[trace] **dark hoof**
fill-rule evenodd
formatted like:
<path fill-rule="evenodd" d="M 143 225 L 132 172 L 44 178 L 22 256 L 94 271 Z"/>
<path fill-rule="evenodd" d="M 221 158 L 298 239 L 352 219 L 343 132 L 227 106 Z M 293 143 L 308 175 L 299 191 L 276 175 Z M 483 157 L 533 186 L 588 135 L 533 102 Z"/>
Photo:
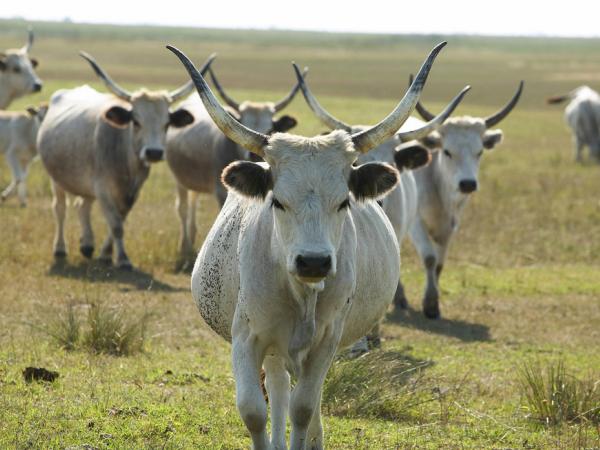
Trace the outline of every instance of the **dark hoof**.
<path fill-rule="evenodd" d="M 368 344 L 370 350 L 375 349 L 381 348 L 381 338 L 377 336 L 367 336 L 367 340 Z"/>
<path fill-rule="evenodd" d="M 110 256 L 101 256 L 98 258 L 98 262 L 103 265 L 107 267 L 113 266 L 112 265 L 112 257 Z"/>
<path fill-rule="evenodd" d="M 94 251 L 94 247 L 92 246 L 80 246 L 80 251 L 82 255 L 86 258 L 90 259 L 92 256 Z"/>
<path fill-rule="evenodd" d="M 117 267 L 119 270 L 129 272 L 133 271 L 133 267 L 131 263 L 128 261 L 120 261 L 122 262 L 118 262 Z"/>
<path fill-rule="evenodd" d="M 406 297 L 402 296 L 403 297 L 395 297 L 393 302 L 395 311 L 396 310 L 404 310 L 408 309 L 408 303 Z"/>
<path fill-rule="evenodd" d="M 62 250 L 57 250 L 55 251 L 54 252 L 54 258 L 57 260 L 62 260 L 66 259 L 67 255 L 66 251 Z"/>
<path fill-rule="evenodd" d="M 425 316 L 430 319 L 439 319 L 441 316 L 439 308 L 438 304 L 430 306 L 425 306 L 423 311 Z"/>

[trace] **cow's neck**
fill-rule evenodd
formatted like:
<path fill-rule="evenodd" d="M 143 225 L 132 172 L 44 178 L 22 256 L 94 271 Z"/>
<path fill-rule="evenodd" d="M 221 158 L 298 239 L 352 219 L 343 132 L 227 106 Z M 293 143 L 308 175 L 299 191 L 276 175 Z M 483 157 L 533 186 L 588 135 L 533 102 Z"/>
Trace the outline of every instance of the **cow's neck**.
<path fill-rule="evenodd" d="M 4 75 L 0 71 L 0 110 L 6 109 L 9 106 L 13 99 L 13 97 L 11 93 L 6 85 Z"/>

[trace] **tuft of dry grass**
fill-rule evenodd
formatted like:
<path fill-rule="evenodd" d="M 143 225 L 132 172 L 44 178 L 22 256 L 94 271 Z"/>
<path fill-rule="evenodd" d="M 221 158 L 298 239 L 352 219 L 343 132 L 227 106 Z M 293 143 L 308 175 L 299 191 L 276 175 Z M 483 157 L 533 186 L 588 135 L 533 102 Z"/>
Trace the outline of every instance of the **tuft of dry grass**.
<path fill-rule="evenodd" d="M 530 417 L 547 425 L 553 426 L 572 423 L 589 422 L 600 425 L 600 379 L 589 378 L 581 379 L 577 378 L 567 371 L 564 361 L 560 360 L 548 363 L 544 368 L 539 362 L 527 362 L 519 370 L 519 383 L 525 399 L 527 403 L 526 408 L 530 413 Z"/>

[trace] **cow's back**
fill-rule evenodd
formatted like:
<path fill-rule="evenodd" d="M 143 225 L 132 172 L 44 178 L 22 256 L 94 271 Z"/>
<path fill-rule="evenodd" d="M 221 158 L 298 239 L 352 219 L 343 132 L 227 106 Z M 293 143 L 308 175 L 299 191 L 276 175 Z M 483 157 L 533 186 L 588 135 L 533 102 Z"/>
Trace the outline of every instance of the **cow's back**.
<path fill-rule="evenodd" d="M 48 111 L 38 133 L 38 151 L 46 169 L 52 178 L 68 191 L 76 195 L 93 196 L 93 167 L 94 135 L 97 122 L 105 104 L 110 101 L 111 96 L 102 94 L 87 86 L 83 86 L 75 89 L 57 91 L 51 98 Z"/>

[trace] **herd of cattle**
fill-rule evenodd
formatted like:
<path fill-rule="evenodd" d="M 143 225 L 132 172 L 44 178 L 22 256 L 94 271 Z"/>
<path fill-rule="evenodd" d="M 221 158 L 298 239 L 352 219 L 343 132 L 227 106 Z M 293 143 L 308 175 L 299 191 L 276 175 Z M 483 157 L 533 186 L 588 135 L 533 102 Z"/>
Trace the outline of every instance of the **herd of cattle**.
<path fill-rule="evenodd" d="M 123 224 L 150 172 L 151 164 L 166 159 L 177 183 L 177 210 L 181 224 L 180 261 L 192 264 L 192 294 L 207 325 L 231 342 L 238 409 L 251 435 L 254 448 L 286 448 L 286 416 L 292 422 L 291 449 L 323 448 L 323 433 L 320 416 L 320 398 L 323 381 L 336 352 L 374 331 L 392 300 L 397 309 L 407 306 L 400 275 L 399 243 L 408 235 L 420 255 L 427 275 L 422 309 L 428 318 L 439 317 L 439 281 L 450 242 L 470 194 L 477 190 L 480 157 L 502 141 L 503 131 L 493 128 L 515 108 L 523 89 L 523 81 L 510 101 L 491 117 L 450 117 L 470 87 L 463 89 L 438 116 L 430 113 L 418 100 L 441 44 L 433 49 L 395 109 L 376 126 L 350 125 L 327 112 L 312 94 L 303 73 L 293 65 L 297 81 L 289 94 L 277 103 L 236 102 L 222 88 L 211 66 L 216 56 L 211 55 L 199 71 L 181 51 L 168 47 L 181 61 L 192 79 L 174 91 L 124 90 L 87 53 L 81 53 L 110 93 L 101 93 L 86 85 L 53 93 L 48 104 L 22 112 L 0 111 L 0 144 L 14 179 L 2 193 L 2 201 L 16 193 L 22 205 L 27 201 L 25 180 L 29 164 L 38 153 L 51 180 L 55 220 L 54 258 L 65 259 L 67 252 L 64 237 L 66 194 L 76 196 L 81 227 L 80 252 L 87 258 L 92 258 L 95 246 L 90 214 L 93 201 L 98 200 L 109 230 L 98 257 L 111 264 L 116 246 L 116 266 L 125 269 L 132 267 L 124 247 Z M 589 88 L 582 86 L 569 94 L 550 98 L 551 104 L 570 99 L 565 116 L 573 130 L 577 161 L 584 145 L 589 146 L 591 156 L 600 161 L 600 96 Z M 30 55 L 33 38 L 31 31 L 25 47 L 0 53 L 0 108 L 5 109 L 14 99 L 43 88 L 35 70 L 37 63 Z M 298 123 L 291 115 L 277 116 L 299 93 L 330 132 L 310 138 L 286 133 Z M 222 208 L 197 255 L 195 249 L 195 209 L 197 193 L 214 193 Z M 266 433 L 267 407 L 261 387 L 261 371 L 264 367 L 271 412 L 271 437 Z M 203 78 L 208 74 L 226 106 L 221 105 Z M 290 373 L 296 377 L 294 389 L 290 392 Z M 416 109 L 424 121 L 409 116 Z"/>

